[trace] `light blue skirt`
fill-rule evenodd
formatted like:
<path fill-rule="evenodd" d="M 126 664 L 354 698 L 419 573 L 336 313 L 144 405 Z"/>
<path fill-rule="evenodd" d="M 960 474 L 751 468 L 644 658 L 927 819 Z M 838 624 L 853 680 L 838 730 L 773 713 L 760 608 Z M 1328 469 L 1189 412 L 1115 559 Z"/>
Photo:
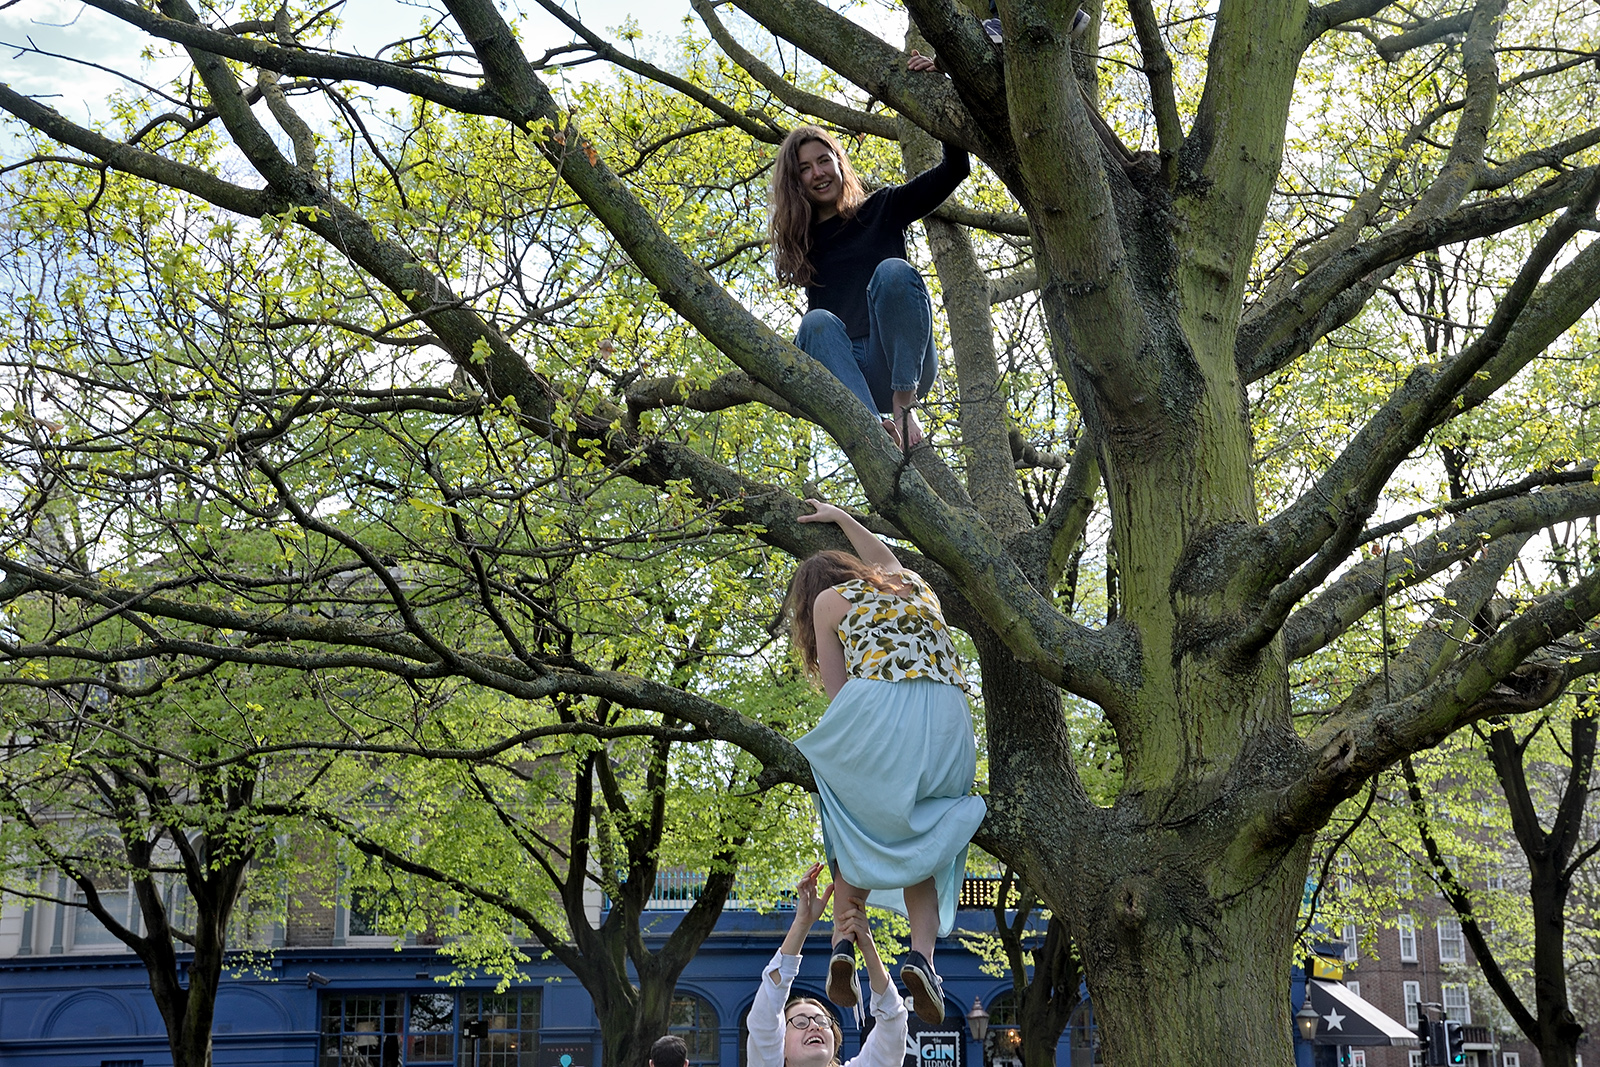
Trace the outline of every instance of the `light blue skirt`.
<path fill-rule="evenodd" d="M 849 883 L 870 890 L 869 903 L 905 914 L 903 889 L 934 877 L 939 903 L 939 936 L 947 935 L 953 925 L 967 848 L 987 809 L 982 797 L 969 795 L 976 773 L 976 752 L 967 697 L 958 686 L 925 679 L 892 682 L 851 677 L 835 697 L 816 727 L 795 742 L 809 761 L 819 789 L 816 798 L 827 856 Z"/>

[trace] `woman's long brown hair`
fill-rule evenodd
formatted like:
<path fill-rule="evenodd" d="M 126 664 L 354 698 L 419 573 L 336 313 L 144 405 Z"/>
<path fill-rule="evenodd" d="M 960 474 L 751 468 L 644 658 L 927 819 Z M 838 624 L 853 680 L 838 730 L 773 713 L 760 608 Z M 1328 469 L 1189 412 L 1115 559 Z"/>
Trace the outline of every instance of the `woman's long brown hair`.
<path fill-rule="evenodd" d="M 807 196 L 799 174 L 799 152 L 805 144 L 816 140 L 827 146 L 836 159 L 840 176 L 840 192 L 835 207 L 841 217 L 849 219 L 865 199 L 865 191 L 839 141 L 831 134 L 819 127 L 807 125 L 795 128 L 782 143 L 771 181 L 769 204 L 769 236 L 774 253 L 776 274 L 781 283 L 808 287 L 815 279 L 809 257 L 813 204 Z"/>
<path fill-rule="evenodd" d="M 791 581 L 783 608 L 791 621 L 791 641 L 800 655 L 806 673 L 814 678 L 819 677 L 814 612 L 815 598 L 824 590 L 851 580 L 861 580 L 882 592 L 903 595 L 911 589 L 902 579 L 843 551 L 824 549 L 802 562 Z"/>

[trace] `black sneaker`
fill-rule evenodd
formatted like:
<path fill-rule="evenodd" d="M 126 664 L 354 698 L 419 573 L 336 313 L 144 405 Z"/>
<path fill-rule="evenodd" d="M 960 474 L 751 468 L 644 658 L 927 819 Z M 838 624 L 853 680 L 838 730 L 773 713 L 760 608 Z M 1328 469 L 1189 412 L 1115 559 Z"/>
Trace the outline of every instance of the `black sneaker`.
<path fill-rule="evenodd" d="M 929 962 L 920 952 L 913 950 L 908 955 L 900 971 L 900 977 L 910 999 L 912 1008 L 922 1022 L 929 1025 L 939 1025 L 945 1018 L 942 981 Z"/>
<path fill-rule="evenodd" d="M 825 989 L 826 995 L 831 1002 L 845 1009 L 857 1008 L 859 1002 L 859 991 L 856 979 L 857 968 L 854 942 L 842 941 L 833 945 Z"/>

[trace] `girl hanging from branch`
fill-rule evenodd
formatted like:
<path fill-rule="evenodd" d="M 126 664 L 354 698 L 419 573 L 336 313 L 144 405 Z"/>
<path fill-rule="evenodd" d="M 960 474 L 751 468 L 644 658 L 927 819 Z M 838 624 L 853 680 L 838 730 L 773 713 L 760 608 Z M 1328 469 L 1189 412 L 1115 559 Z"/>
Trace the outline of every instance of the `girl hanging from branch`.
<path fill-rule="evenodd" d="M 802 522 L 835 522 L 857 552 L 822 551 L 803 561 L 792 580 L 785 605 L 794 644 L 809 674 L 819 679 L 832 702 L 816 727 L 795 742 L 812 765 L 827 858 L 834 869 L 834 906 L 860 907 L 868 902 L 900 912 L 909 919 L 912 949 L 899 972 L 917 1015 L 932 1025 L 944 1019 L 942 983 L 933 966 L 934 940 L 951 930 L 968 844 L 987 811 L 983 798 L 969 794 L 976 774 L 976 751 L 964 679 L 937 597 L 917 573 L 903 568 L 891 549 L 839 507 L 809 499 L 816 512 L 799 517 Z M 855 1007 L 855 957 L 850 940 L 836 937 L 827 983 L 828 998 L 845 1007 Z"/>

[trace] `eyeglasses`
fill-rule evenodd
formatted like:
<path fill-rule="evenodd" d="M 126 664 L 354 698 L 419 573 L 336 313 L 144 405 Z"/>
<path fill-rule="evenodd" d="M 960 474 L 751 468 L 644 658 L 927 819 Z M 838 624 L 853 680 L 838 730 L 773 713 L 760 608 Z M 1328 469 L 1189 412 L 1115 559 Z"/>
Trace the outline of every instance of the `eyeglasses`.
<path fill-rule="evenodd" d="M 787 1022 L 790 1027 L 799 1030 L 805 1030 L 813 1028 L 824 1029 L 830 1029 L 830 1021 L 827 1016 L 819 1014 L 808 1014 L 799 1013 L 788 1016 Z"/>

